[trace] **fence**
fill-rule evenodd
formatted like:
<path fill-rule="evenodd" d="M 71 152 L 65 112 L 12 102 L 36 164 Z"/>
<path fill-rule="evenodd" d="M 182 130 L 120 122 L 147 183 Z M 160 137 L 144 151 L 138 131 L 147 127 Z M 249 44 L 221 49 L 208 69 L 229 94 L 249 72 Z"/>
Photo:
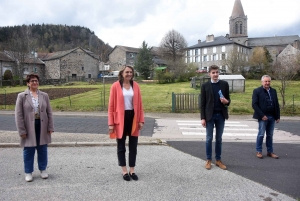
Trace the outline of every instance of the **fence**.
<path fill-rule="evenodd" d="M 172 92 L 172 112 L 199 112 L 200 110 L 200 94 L 184 93 L 176 93 Z"/>

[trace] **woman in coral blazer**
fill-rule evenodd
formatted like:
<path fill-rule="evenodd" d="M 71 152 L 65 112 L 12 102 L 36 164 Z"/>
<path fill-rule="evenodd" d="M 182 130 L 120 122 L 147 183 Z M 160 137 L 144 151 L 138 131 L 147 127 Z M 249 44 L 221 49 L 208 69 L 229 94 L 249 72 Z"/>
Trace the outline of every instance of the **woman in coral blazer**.
<path fill-rule="evenodd" d="M 117 150 L 118 160 L 119 164 L 122 168 L 123 179 L 129 182 L 131 178 L 134 180 L 139 180 L 134 170 L 136 160 L 137 148 L 139 132 L 142 128 L 144 124 L 144 117 L 141 94 L 140 89 L 137 83 L 133 81 L 134 73 L 133 67 L 129 66 L 124 66 L 124 68 L 120 71 L 118 76 L 119 80 L 112 84 L 110 91 L 109 105 L 108 110 L 108 117 L 109 133 L 116 132 Z M 129 166 L 130 168 L 129 175 L 126 166 L 126 160 L 125 155 L 126 149 L 125 144 L 126 136 L 129 136 Z"/>

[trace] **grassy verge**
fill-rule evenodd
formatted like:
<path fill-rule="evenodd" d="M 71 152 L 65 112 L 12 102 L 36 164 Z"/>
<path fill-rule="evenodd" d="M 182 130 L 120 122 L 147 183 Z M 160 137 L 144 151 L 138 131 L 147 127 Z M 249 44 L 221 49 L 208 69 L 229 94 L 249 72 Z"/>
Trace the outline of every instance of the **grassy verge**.
<path fill-rule="evenodd" d="M 109 92 L 111 84 L 105 84 L 99 83 L 95 85 L 90 85 L 87 83 L 75 83 L 74 85 L 68 86 L 40 86 L 41 90 L 48 88 L 85 88 L 89 87 L 97 89 L 85 93 L 73 95 L 69 97 L 59 98 L 51 101 L 51 104 L 54 111 L 97 111 L 106 110 L 109 97 Z M 143 103 L 145 112 L 157 112 L 161 113 L 166 112 L 171 112 L 172 103 L 171 96 L 172 92 L 179 93 L 200 93 L 200 90 L 191 89 L 189 81 L 182 83 L 163 84 L 149 83 L 141 83 L 140 85 L 142 93 Z M 251 106 L 252 96 L 253 89 L 261 85 L 260 80 L 246 80 L 245 93 L 231 93 L 231 104 L 229 108 L 229 114 L 252 114 L 253 110 Z M 286 109 L 281 111 L 283 115 L 289 115 L 291 110 L 296 114 L 300 114 L 300 81 L 293 81 L 286 91 Z M 26 85 L 21 87 L 1 88 L 0 90 L 0 94 L 9 93 L 20 92 L 26 90 Z M 277 89 L 279 99 L 281 104 L 281 97 L 277 86 L 281 83 L 277 81 L 272 81 L 272 86 Z M 5 109 L 5 105 L 0 105 L 0 110 L 14 110 L 14 105 L 7 105 Z M 103 100 L 105 96 L 105 103 Z M 294 109 L 292 105 L 296 106 Z"/>

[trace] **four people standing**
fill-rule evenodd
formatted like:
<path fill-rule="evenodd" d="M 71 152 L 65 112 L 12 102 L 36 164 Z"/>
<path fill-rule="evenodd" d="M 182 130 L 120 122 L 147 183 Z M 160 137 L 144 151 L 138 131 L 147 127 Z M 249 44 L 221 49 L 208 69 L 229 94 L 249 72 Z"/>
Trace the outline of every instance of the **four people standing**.
<path fill-rule="evenodd" d="M 127 181 L 134 180 L 138 180 L 135 170 L 139 131 L 144 126 L 144 117 L 142 101 L 140 89 L 137 83 L 133 81 L 134 73 L 134 69 L 130 66 L 125 66 L 119 73 L 119 80 L 111 86 L 108 111 L 108 117 L 109 133 L 116 132 L 118 162 L 122 169 L 123 179 Z M 54 130 L 52 112 L 48 95 L 38 89 L 39 83 L 39 76 L 34 74 L 29 74 L 26 79 L 28 89 L 18 95 L 16 103 L 15 114 L 16 125 L 21 139 L 21 145 L 23 147 L 23 153 L 25 176 L 25 181 L 33 181 L 32 175 L 34 164 L 34 160 L 35 150 L 37 150 L 38 157 L 38 167 L 41 172 L 41 176 L 44 180 L 49 177 L 46 171 L 48 161 L 47 144 L 51 142 L 51 134 Z M 219 80 L 219 67 L 213 64 L 209 69 L 210 80 L 201 86 L 201 125 L 206 128 L 206 151 L 207 161 L 205 165 L 205 169 L 211 169 L 213 131 L 216 127 L 216 134 L 215 153 L 216 165 L 223 169 L 228 169 L 221 161 L 222 145 L 222 136 L 225 124 L 225 119 L 228 119 L 228 107 L 230 103 L 229 86 L 226 81 Z M 262 151 L 262 145 L 265 131 L 266 135 L 267 156 L 278 159 L 278 156 L 273 153 L 273 134 L 275 123 L 280 122 L 280 110 L 276 90 L 270 87 L 271 77 L 265 74 L 261 79 L 263 85 L 253 91 L 252 100 L 252 106 L 254 110 L 253 118 L 258 119 L 259 129 L 256 142 L 257 158 L 263 158 Z M 126 165 L 126 150 L 125 143 L 127 135 L 129 138 L 129 175 Z"/>
<path fill-rule="evenodd" d="M 138 180 L 135 170 L 137 150 L 138 139 L 139 133 L 142 128 L 144 124 L 144 115 L 141 94 L 139 86 L 133 79 L 134 75 L 134 71 L 133 67 L 129 66 L 124 66 L 122 70 L 120 71 L 118 76 L 119 80 L 112 85 L 110 91 L 109 103 L 108 110 L 108 117 L 109 133 L 116 132 L 117 150 L 118 162 L 122 169 L 123 180 L 130 181 L 130 177 L 134 180 Z M 126 165 L 126 159 L 125 155 L 126 151 L 125 143 L 127 135 L 129 138 L 129 168 L 130 166 L 129 175 Z"/>
<path fill-rule="evenodd" d="M 20 145 L 23 147 L 23 155 L 25 175 L 25 180 L 29 182 L 33 180 L 32 173 L 34 169 L 34 160 L 35 150 L 37 150 L 37 155 L 38 167 L 41 173 L 41 177 L 44 179 L 49 178 L 46 170 L 48 161 L 48 157 L 47 144 L 51 143 L 51 135 L 54 130 L 52 111 L 49 99 L 48 94 L 38 90 L 39 82 L 39 76 L 34 74 L 28 74 L 26 80 L 28 88 L 23 92 L 18 94 L 17 101 L 16 99 L 15 116 L 16 126 L 21 139 Z"/>
<path fill-rule="evenodd" d="M 206 155 L 207 159 L 205 167 L 207 170 L 211 169 L 212 153 L 212 146 L 213 134 L 214 126 L 216 129 L 215 156 L 216 161 L 216 165 L 225 170 L 227 167 L 223 164 L 221 160 L 222 144 L 222 136 L 224 128 L 225 123 L 225 119 L 228 119 L 228 107 L 230 103 L 229 86 L 227 82 L 219 79 L 219 66 L 213 65 L 209 67 L 209 71 L 210 80 L 201 86 L 201 122 L 202 126 L 206 128 Z"/>
<path fill-rule="evenodd" d="M 258 119 L 258 133 L 256 143 L 256 156 L 261 159 L 263 158 L 262 151 L 262 146 L 265 132 L 266 134 L 266 138 L 267 156 L 277 159 L 280 158 L 273 153 L 273 135 L 275 123 L 279 123 L 280 119 L 280 110 L 276 90 L 270 87 L 271 81 L 271 77 L 267 75 L 263 75 L 261 79 L 262 85 L 261 87 L 254 89 L 252 97 L 252 106 L 254 110 L 253 118 Z"/>

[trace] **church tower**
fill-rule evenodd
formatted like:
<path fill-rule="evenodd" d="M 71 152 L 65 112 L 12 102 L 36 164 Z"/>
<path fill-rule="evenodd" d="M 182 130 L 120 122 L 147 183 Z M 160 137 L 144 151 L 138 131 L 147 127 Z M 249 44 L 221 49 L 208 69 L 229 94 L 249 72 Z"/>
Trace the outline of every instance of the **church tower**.
<path fill-rule="evenodd" d="M 231 16 L 229 19 L 229 38 L 235 42 L 239 43 L 243 45 L 247 45 L 248 34 L 247 31 L 247 17 L 244 13 L 243 6 L 242 8 L 241 0 L 235 0 L 235 1 Z"/>

